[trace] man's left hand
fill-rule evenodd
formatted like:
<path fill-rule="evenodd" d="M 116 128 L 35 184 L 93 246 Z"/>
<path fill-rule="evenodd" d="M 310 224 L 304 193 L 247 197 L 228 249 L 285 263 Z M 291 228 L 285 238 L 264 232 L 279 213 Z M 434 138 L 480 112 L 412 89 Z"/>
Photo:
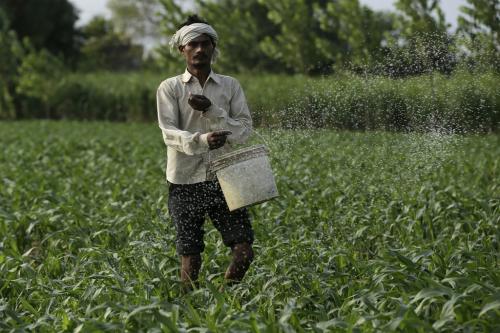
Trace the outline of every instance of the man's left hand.
<path fill-rule="evenodd" d="M 204 112 L 205 111 L 212 105 L 211 101 L 206 97 L 204 95 L 196 94 L 191 94 L 188 100 L 189 105 L 195 110 Z"/>
<path fill-rule="evenodd" d="M 224 146 L 225 143 L 227 139 L 227 136 L 231 134 L 231 132 L 226 130 L 219 130 L 221 131 L 217 131 L 208 133 L 207 140 L 210 150 L 217 149 L 223 146 Z"/>

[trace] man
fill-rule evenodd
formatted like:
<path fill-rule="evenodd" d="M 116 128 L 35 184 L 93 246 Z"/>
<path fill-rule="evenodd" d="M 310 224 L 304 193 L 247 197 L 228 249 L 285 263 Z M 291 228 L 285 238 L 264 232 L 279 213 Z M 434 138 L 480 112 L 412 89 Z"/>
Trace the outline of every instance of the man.
<path fill-rule="evenodd" d="M 185 58 L 187 68 L 183 74 L 163 81 L 158 88 L 157 96 L 158 118 L 164 141 L 167 146 L 167 179 L 169 186 L 169 197 L 168 202 L 169 212 L 176 228 L 176 249 L 181 259 L 181 280 L 188 289 L 196 281 L 201 267 L 201 253 L 204 249 L 203 237 L 205 216 L 209 216 L 213 224 L 222 236 L 224 244 L 232 249 L 232 260 L 225 274 L 225 280 L 232 283 L 241 281 L 253 260 L 253 233 L 247 209 L 241 209 L 233 212 L 229 211 L 218 182 L 209 178 L 209 162 L 219 155 L 231 151 L 231 143 L 244 143 L 251 133 L 252 122 L 244 94 L 237 80 L 231 77 L 217 74 L 212 71 L 211 65 L 218 53 L 217 45 L 218 37 L 216 31 L 206 22 L 194 15 L 181 25 L 170 41 L 171 46 Z"/>

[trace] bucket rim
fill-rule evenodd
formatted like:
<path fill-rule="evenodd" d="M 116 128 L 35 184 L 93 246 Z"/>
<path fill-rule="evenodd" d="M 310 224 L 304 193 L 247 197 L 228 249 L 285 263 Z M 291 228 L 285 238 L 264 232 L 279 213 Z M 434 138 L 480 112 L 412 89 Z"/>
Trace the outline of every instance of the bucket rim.
<path fill-rule="evenodd" d="M 269 151 L 267 147 L 263 144 L 258 144 L 260 145 L 256 145 L 248 147 L 243 148 L 226 153 L 215 158 L 212 162 L 212 163 L 216 163 L 221 161 L 222 160 L 230 159 L 237 156 L 241 154 L 244 154 L 250 152 L 259 153 L 263 152 L 267 154 Z"/>
<path fill-rule="evenodd" d="M 268 155 L 268 150 L 265 145 L 257 145 L 248 147 L 233 151 L 220 156 L 213 160 L 210 164 L 209 169 L 211 173 L 216 173 L 218 171 L 227 167 L 234 163 L 238 163 L 246 161 L 251 159 Z"/>

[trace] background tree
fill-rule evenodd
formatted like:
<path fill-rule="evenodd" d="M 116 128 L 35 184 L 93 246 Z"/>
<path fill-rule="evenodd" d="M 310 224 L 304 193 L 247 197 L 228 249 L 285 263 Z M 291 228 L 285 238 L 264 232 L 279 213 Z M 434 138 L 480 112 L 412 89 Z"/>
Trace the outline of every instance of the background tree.
<path fill-rule="evenodd" d="M 24 48 L 24 55 L 18 70 L 18 77 L 16 85 L 17 109 L 17 118 L 43 118 L 47 119 L 56 118 L 51 109 L 48 105 L 50 97 L 54 94 L 55 91 L 53 83 L 63 76 L 66 68 L 60 59 L 45 49 L 37 51 L 29 43 L 25 43 Z"/>
<path fill-rule="evenodd" d="M 335 54 L 329 55 L 333 58 L 343 67 L 347 66 L 352 69 L 366 69 L 374 65 L 381 57 L 383 44 L 386 38 L 385 33 L 393 29 L 393 21 L 392 16 L 386 13 L 373 11 L 369 8 L 365 6 L 361 6 L 358 0 L 338 0 L 327 4 L 325 12 L 320 17 L 321 28 L 326 31 L 331 31 L 338 36 L 339 42 L 342 46 Z"/>
<path fill-rule="evenodd" d="M 284 62 L 292 71 L 312 74 L 319 73 L 327 74 L 334 69 L 343 69 L 347 67 L 353 69 L 370 66 L 381 57 L 381 49 L 387 31 L 391 30 L 393 26 L 392 16 L 382 12 L 375 12 L 365 6 L 361 6 L 358 0 L 337 0 L 333 1 L 311 0 L 292 1 L 288 0 L 273 1 L 267 0 L 258 0 L 268 8 L 268 16 L 279 29 L 278 34 L 268 36 L 261 44 L 263 52 Z"/>
<path fill-rule="evenodd" d="M 460 11 L 464 14 L 459 16 L 458 21 L 459 26 L 458 31 L 463 37 L 462 44 L 468 51 L 465 56 L 470 60 L 469 64 L 476 66 L 480 65 L 481 67 L 500 69 L 500 0 L 467 0 L 469 6 L 461 6 Z"/>
<path fill-rule="evenodd" d="M 10 119 L 15 118 L 16 114 L 15 99 L 15 89 L 17 82 L 18 70 L 24 51 L 21 44 L 18 40 L 16 33 L 9 29 L 9 22 L 7 16 L 0 6 L 0 119 Z"/>
<path fill-rule="evenodd" d="M 244 2 L 236 0 L 217 0 L 208 2 L 206 1 L 197 0 L 196 4 L 196 8 L 200 15 L 215 27 L 220 37 L 220 42 L 218 46 L 221 51 L 221 55 L 217 63 L 217 67 L 225 71 L 235 72 L 256 70 L 261 71 L 284 71 L 284 66 L 274 59 L 261 52 L 260 45 L 267 36 L 272 36 L 279 32 L 279 28 L 268 19 L 267 14 L 267 8 L 256 0 L 248 0 Z M 219 19 L 224 16 L 223 22 Z"/>
<path fill-rule="evenodd" d="M 49 94 L 54 91 L 53 83 L 65 69 L 62 61 L 44 48 L 38 50 L 33 46 L 28 37 L 24 38 L 23 42 L 18 41 L 16 32 L 10 29 L 9 22 L 4 12 L 0 7 L 0 119 L 15 119 L 39 117 L 51 118 L 50 109 L 46 107 Z"/>
<path fill-rule="evenodd" d="M 444 14 L 439 5 L 439 0 L 398 0 L 395 4 L 398 12 L 395 16 L 395 26 L 396 28 L 395 37 L 389 41 L 391 47 L 391 51 L 388 55 L 388 63 L 389 71 L 393 74 L 402 75 L 428 73 L 436 70 L 448 73 L 452 70 L 456 62 L 454 54 L 453 41 L 447 31 L 448 25 L 445 20 Z"/>
<path fill-rule="evenodd" d="M 28 37 L 32 45 L 38 50 L 45 48 L 55 55 L 62 56 L 68 62 L 74 63 L 78 54 L 78 46 L 79 35 L 75 24 L 78 18 L 77 12 L 74 6 L 67 0 L 1 0 L 0 5 L 5 11 L 10 22 L 11 29 L 15 31 L 18 37 L 21 39 Z"/>
<path fill-rule="evenodd" d="M 160 25 L 160 33 L 165 37 L 154 51 L 154 56 L 156 57 L 158 66 L 164 70 L 173 73 L 178 72 L 179 68 L 183 68 L 184 64 L 183 60 L 179 54 L 171 52 L 168 42 L 173 34 L 175 33 L 179 25 L 186 20 L 187 16 L 193 13 L 186 11 L 174 0 L 158 0 L 160 4 L 160 9 L 158 13 Z"/>
<path fill-rule="evenodd" d="M 162 9 L 161 3 L 157 0 L 108 0 L 107 6 L 111 13 L 111 20 L 114 26 L 117 31 L 131 37 L 135 43 L 142 43 L 146 45 L 158 40 L 161 36 L 160 31 L 160 13 Z"/>
<path fill-rule="evenodd" d="M 357 0 L 302 0 L 298 1 L 284 0 L 250 0 L 243 2 L 235 0 L 213 0 L 209 1 L 195 0 L 193 10 L 214 25 L 221 37 L 221 41 L 218 46 L 222 52 L 217 67 L 225 71 L 245 71 L 258 70 L 293 73 L 326 74 L 332 72 L 334 68 L 343 68 L 347 65 L 351 69 L 373 65 L 383 55 L 382 46 L 387 31 L 393 29 L 393 17 L 386 13 L 373 11 L 367 7 L 361 6 Z M 170 37 L 187 15 L 183 8 L 175 0 L 161 0 L 162 6 L 161 14 L 162 18 L 161 22 Z M 160 51 L 163 62 L 171 66 L 180 66 L 179 57 L 172 56 L 166 47 L 162 47 Z"/>
<path fill-rule="evenodd" d="M 214 26 L 221 38 L 217 47 L 222 51 L 216 65 L 217 70 L 229 72 L 260 70 L 269 71 L 283 71 L 285 67 L 281 62 L 272 58 L 261 51 L 260 44 L 266 36 L 272 35 L 278 32 L 278 28 L 267 17 L 267 8 L 256 0 L 249 0 L 244 2 L 235 0 L 222 0 L 202 1 L 198 0 L 193 3 L 193 12 L 187 10 L 173 0 L 160 0 L 162 8 L 159 12 L 166 42 L 175 32 L 181 23 L 185 21 L 186 17 L 194 12 Z M 176 52 L 172 54 L 168 45 L 164 43 L 156 50 L 163 68 L 167 67 L 173 71 L 177 71 L 184 65 L 181 57 Z"/>
<path fill-rule="evenodd" d="M 141 65 L 142 61 L 143 49 L 141 45 L 132 43 L 131 38 L 121 33 L 115 31 L 113 23 L 103 17 L 97 16 L 92 19 L 87 25 L 82 28 L 84 39 L 84 43 L 81 49 L 82 57 L 80 67 L 87 70 L 103 69 L 110 70 L 127 70 L 138 69 Z"/>
<path fill-rule="evenodd" d="M 265 37 L 261 44 L 261 51 L 272 58 L 282 62 L 290 73 L 307 73 L 328 72 L 336 60 L 335 56 L 346 46 L 341 43 L 338 35 L 335 31 L 322 29 L 319 19 L 325 12 L 328 1 L 320 0 L 300 0 L 296 1 L 284 0 L 259 0 L 267 9 L 267 16 L 272 23 L 279 27 L 278 33 L 274 35 Z"/>

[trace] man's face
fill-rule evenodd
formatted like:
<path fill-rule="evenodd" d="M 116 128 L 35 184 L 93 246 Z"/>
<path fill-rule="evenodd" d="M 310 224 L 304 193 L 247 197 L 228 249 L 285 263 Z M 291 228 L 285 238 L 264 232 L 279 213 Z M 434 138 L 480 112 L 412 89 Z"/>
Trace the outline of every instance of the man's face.
<path fill-rule="evenodd" d="M 183 46 L 179 47 L 179 49 L 185 58 L 188 66 L 199 67 L 203 67 L 207 65 L 210 65 L 215 46 L 212 43 L 211 39 L 206 35 L 201 35 Z"/>

